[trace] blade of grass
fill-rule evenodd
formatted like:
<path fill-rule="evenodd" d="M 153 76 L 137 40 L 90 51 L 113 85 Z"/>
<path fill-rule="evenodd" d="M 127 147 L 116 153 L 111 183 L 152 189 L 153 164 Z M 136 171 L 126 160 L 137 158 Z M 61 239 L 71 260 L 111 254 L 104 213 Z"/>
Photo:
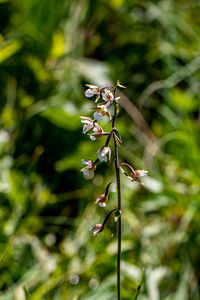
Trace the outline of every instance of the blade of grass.
<path fill-rule="evenodd" d="M 144 268 L 142 268 L 142 271 L 139 283 L 137 287 L 137 289 L 134 297 L 133 300 L 137 300 L 137 298 L 139 294 L 141 287 L 144 277 Z"/>

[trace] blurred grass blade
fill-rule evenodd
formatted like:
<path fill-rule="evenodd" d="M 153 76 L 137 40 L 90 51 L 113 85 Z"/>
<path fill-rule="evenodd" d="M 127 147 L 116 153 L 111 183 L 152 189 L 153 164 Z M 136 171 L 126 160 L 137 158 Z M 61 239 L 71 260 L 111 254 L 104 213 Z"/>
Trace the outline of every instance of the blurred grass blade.
<path fill-rule="evenodd" d="M 133 299 L 136 300 L 137 300 L 137 298 L 139 294 L 141 287 L 144 277 L 144 268 L 142 268 L 142 271 L 139 283 L 137 287 L 137 289 L 135 295 Z"/>
<path fill-rule="evenodd" d="M 24 285 L 23 290 L 24 290 L 25 300 L 29 300 L 30 299 L 28 290 L 27 290 L 25 286 Z"/>
<path fill-rule="evenodd" d="M 13 243 L 16 237 L 16 234 L 10 241 L 4 252 L 1 254 L 0 259 L 0 268 L 3 262 L 3 260 L 8 251 Z"/>
<path fill-rule="evenodd" d="M 13 55 L 17 52 L 19 51 L 22 46 L 20 42 L 16 40 L 14 40 L 1 47 L 0 48 L 0 63 L 1 63 Z"/>

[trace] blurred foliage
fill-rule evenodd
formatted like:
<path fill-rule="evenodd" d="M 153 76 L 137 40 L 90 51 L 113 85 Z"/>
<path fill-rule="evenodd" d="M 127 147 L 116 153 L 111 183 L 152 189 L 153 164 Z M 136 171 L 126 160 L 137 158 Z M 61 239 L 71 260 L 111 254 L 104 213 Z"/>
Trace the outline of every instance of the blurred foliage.
<path fill-rule="evenodd" d="M 116 299 L 116 237 L 111 238 L 112 220 L 99 239 L 91 237 L 88 228 L 102 220 L 108 210 L 116 206 L 116 194 L 110 194 L 108 207 L 105 211 L 94 206 L 95 197 L 102 193 L 109 179 L 115 179 L 112 166 L 99 165 L 93 181 L 86 181 L 80 173 L 81 158 L 94 159 L 97 151 L 102 144 L 102 140 L 91 142 L 88 137 L 83 135 L 79 115 L 92 115 L 93 103 L 84 97 L 84 84 L 88 82 L 100 85 L 119 80 L 128 87 L 122 93 L 121 108 L 117 125 L 123 140 L 120 150 L 121 159 L 130 163 L 137 168 L 149 169 L 149 174 L 142 187 L 122 179 L 123 211 L 122 276 L 123 299 L 133 299 L 139 283 L 142 267 L 145 267 L 145 277 L 138 300 L 200 300 L 199 286 L 200 278 L 200 224 L 199 219 L 200 197 L 200 134 L 200 83 L 200 58 L 199 54 L 200 36 L 200 1 L 144 0 L 78 1 L 44 0 L 0 0 L 0 89 L 1 93 L 0 144 L 0 225 L 0 299 L 5 300 L 42 299 L 97 300 Z"/>

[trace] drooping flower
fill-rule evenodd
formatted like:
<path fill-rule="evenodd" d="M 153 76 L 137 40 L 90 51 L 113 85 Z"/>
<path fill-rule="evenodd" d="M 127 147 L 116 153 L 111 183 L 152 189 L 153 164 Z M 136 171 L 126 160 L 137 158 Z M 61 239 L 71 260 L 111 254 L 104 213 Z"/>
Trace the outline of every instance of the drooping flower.
<path fill-rule="evenodd" d="M 97 235 L 98 237 L 99 235 L 99 234 L 102 230 L 103 232 L 104 227 L 104 224 L 97 224 L 93 226 L 90 228 L 90 232 L 91 230 L 93 232 L 93 236 Z"/>
<path fill-rule="evenodd" d="M 148 171 L 142 170 L 134 170 L 134 168 L 130 165 L 126 163 L 121 163 L 120 162 L 119 167 L 123 175 L 128 177 L 131 181 L 135 181 L 139 182 L 143 184 L 139 177 L 142 177 L 147 176 Z M 131 172 L 129 176 L 121 166 L 126 166 Z"/>
<path fill-rule="evenodd" d="M 84 175 L 90 177 L 91 179 L 94 175 L 94 171 L 96 170 L 96 165 L 92 163 L 94 162 L 91 160 L 82 160 L 82 163 L 88 165 L 80 170 L 82 172 L 83 172 Z"/>
<path fill-rule="evenodd" d="M 95 204 L 97 204 L 101 207 L 105 207 L 108 200 L 109 190 L 111 185 L 114 186 L 115 186 L 115 191 L 111 189 L 111 192 L 116 192 L 116 183 L 111 181 L 111 182 L 108 183 L 105 190 L 105 193 L 100 195 L 96 200 Z"/>
<path fill-rule="evenodd" d="M 103 161 L 107 162 L 107 155 L 110 161 L 111 155 L 111 151 L 110 147 L 106 146 L 104 146 L 100 148 L 97 153 L 98 155 L 98 159 L 103 162 Z"/>
<path fill-rule="evenodd" d="M 89 84 L 86 84 L 87 88 L 88 87 L 90 88 L 85 91 L 85 96 L 88 98 L 90 98 L 94 96 L 95 95 L 97 95 L 95 102 L 97 102 L 99 100 L 100 96 L 100 88 L 97 86 Z"/>
<path fill-rule="evenodd" d="M 95 204 L 97 204 L 101 207 L 105 207 L 106 205 L 107 199 L 108 201 L 108 196 L 104 195 L 106 194 L 101 194 L 96 200 Z"/>

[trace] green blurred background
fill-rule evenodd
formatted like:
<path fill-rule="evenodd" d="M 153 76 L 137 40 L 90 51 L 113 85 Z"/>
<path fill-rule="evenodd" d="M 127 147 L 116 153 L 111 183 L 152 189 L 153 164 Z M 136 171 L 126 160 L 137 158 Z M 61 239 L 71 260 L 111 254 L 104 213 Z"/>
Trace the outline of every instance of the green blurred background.
<path fill-rule="evenodd" d="M 123 144 L 120 148 L 120 160 L 128 162 L 138 169 L 146 169 L 150 173 L 143 186 L 122 179 L 123 213 L 122 269 L 122 300 L 133 298 L 143 266 L 146 276 L 138 300 L 200 300 L 199 286 L 200 278 L 200 219 L 199 215 L 200 199 L 200 136 L 200 2 L 196 0 L 151 0 L 112 0 L 108 1 L 70 0 L 0 0 L 0 112 L 0 300 L 48 299 L 59 300 L 103 300 L 116 299 L 116 261 L 117 241 L 116 236 L 111 239 L 112 219 L 99 238 L 93 237 L 88 230 L 91 225 L 102 222 L 107 212 L 116 206 L 116 194 L 110 193 L 108 206 L 105 210 L 95 206 L 93 201 L 103 192 L 108 180 L 115 178 L 112 165 L 100 164 L 93 180 L 86 180 L 80 172 L 82 159 L 95 159 L 97 151 L 104 141 L 104 137 L 92 143 L 87 135 L 83 135 L 79 115 L 92 116 L 93 101 L 84 98 L 85 83 L 98 84 L 114 83 L 118 80 L 128 87 L 122 93 L 121 107 L 117 125 L 123 139 Z"/>

